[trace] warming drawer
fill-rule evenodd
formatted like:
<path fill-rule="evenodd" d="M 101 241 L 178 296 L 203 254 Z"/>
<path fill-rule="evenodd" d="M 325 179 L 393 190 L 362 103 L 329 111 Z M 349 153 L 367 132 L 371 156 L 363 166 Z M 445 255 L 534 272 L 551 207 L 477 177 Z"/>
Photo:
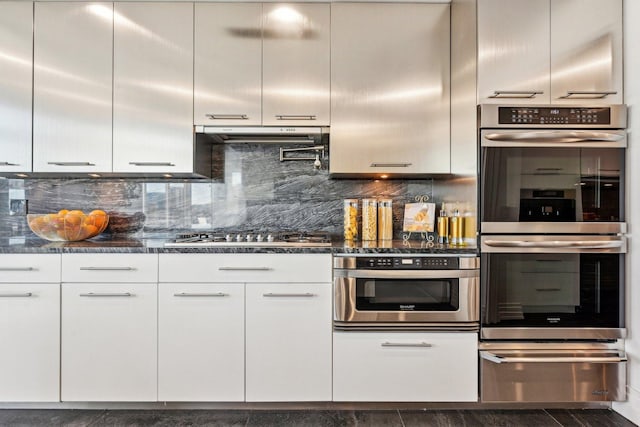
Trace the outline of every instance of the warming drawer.
<path fill-rule="evenodd" d="M 479 352 L 480 360 L 481 402 L 577 402 L 600 401 L 626 401 L 626 357 L 624 352 L 616 350 L 492 350 Z"/>

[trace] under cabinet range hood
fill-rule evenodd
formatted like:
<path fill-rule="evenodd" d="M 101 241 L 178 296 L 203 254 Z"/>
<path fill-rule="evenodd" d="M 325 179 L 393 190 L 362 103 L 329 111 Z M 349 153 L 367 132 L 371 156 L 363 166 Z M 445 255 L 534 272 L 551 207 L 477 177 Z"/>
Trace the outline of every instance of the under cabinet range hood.
<path fill-rule="evenodd" d="M 280 127 L 276 126 L 272 127 L 265 126 L 247 127 L 194 126 L 196 134 L 208 135 L 214 143 L 259 144 L 279 144 L 283 145 L 292 144 L 303 144 L 314 145 L 323 143 L 323 139 L 329 135 L 329 127 Z"/>

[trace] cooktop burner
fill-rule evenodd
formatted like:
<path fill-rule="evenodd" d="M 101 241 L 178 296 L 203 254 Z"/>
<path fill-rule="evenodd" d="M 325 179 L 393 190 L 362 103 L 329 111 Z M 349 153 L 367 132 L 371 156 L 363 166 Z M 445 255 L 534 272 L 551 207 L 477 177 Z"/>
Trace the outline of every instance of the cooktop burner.
<path fill-rule="evenodd" d="M 163 245 L 167 247 L 259 247 L 285 247 L 289 246 L 298 247 L 322 247 L 331 245 L 331 239 L 329 233 L 319 232 L 304 232 L 288 231 L 275 233 L 263 232 L 202 232 L 178 234 L 174 240 Z"/>

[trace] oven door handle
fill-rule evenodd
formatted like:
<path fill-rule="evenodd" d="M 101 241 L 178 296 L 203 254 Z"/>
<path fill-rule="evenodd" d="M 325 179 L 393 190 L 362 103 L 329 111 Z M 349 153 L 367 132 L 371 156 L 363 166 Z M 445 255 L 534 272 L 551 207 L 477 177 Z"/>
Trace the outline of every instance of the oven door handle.
<path fill-rule="evenodd" d="M 479 270 L 406 270 L 402 271 L 394 270 L 354 270 L 334 269 L 334 277 L 359 278 L 386 279 L 442 279 L 465 278 L 473 278 L 479 276 Z"/>
<path fill-rule="evenodd" d="M 504 363 L 617 363 L 626 362 L 628 358 L 624 354 L 617 356 L 562 356 L 527 357 L 523 356 L 502 356 L 486 351 L 480 351 L 480 357 L 488 361 L 499 364 Z"/>
<path fill-rule="evenodd" d="M 550 143 L 572 143 L 595 142 L 619 142 L 624 140 L 626 136 L 623 134 L 610 132 L 594 131 L 530 131 L 526 132 L 495 132 L 484 135 L 484 139 L 491 141 L 533 143 L 547 142 Z"/>
<path fill-rule="evenodd" d="M 486 246 L 493 247 L 520 248 L 570 248 L 593 249 L 601 249 L 622 248 L 624 243 L 620 240 L 606 241 L 591 241 L 587 240 L 581 241 L 535 241 L 519 240 L 513 241 L 491 240 L 486 240 L 483 242 Z"/>

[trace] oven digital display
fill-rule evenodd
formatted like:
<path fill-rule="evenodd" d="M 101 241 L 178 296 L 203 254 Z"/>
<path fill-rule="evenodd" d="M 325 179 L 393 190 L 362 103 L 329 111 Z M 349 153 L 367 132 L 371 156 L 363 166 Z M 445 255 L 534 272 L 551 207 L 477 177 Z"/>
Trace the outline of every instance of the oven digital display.
<path fill-rule="evenodd" d="M 558 125 L 607 125 L 611 124 L 611 111 L 609 107 L 593 108 L 559 107 L 554 108 L 542 107 L 533 107 L 520 106 L 516 107 L 499 107 L 499 124 L 512 124 Z"/>

